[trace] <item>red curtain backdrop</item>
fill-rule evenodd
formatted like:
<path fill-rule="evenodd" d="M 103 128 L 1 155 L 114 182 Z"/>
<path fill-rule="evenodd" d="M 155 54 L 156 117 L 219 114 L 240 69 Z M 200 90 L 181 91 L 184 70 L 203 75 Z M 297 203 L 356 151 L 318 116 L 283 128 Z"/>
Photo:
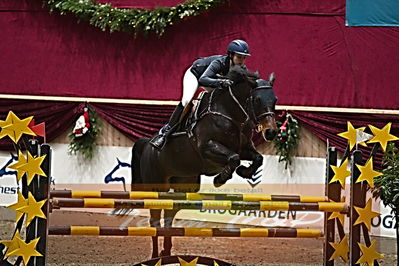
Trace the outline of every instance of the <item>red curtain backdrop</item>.
<path fill-rule="evenodd" d="M 235 38 L 243 38 L 250 44 L 252 56 L 248 58 L 247 65 L 252 70 L 258 70 L 265 79 L 271 71 L 276 73 L 275 91 L 279 98 L 278 104 L 285 105 L 394 109 L 399 109 L 399 102 L 396 97 L 399 85 L 396 80 L 399 75 L 399 29 L 391 27 L 345 27 L 345 0 L 292 0 L 248 1 L 230 0 L 227 4 L 196 17 L 185 19 L 167 30 L 163 37 L 138 35 L 137 39 L 128 34 L 103 32 L 85 22 L 78 24 L 76 18 L 70 15 L 50 14 L 40 0 L 1 0 L 0 5 L 0 94 L 21 94 L 47 96 L 99 97 L 127 99 L 178 100 L 181 95 L 181 79 L 184 71 L 197 57 L 224 53 L 228 43 Z M 174 106 L 107 104 L 91 104 L 101 117 L 134 141 L 141 137 L 149 137 L 166 123 Z M 13 110 L 21 118 L 33 115 L 37 123 L 46 122 L 47 139 L 49 143 L 65 131 L 70 131 L 86 103 L 68 102 L 16 100 L 0 100 L 0 119 L 4 120 L 9 110 Z M 340 113 L 291 112 L 299 121 L 324 141 L 328 140 L 343 152 L 347 142 L 335 134 L 345 131 L 348 119 L 356 128 L 370 124 L 382 128 L 387 122 L 393 122 L 392 134 L 399 135 L 399 116 Z M 184 1 L 180 0 L 159 1 L 127 0 L 100 0 L 116 7 L 139 8 L 153 8 L 160 5 L 173 6 Z M 0 150 L 12 149 L 11 143 L 4 139 L 0 139 Z M 256 135 L 254 139 L 258 145 L 262 140 Z"/>
<path fill-rule="evenodd" d="M 277 76 L 275 87 L 281 105 L 399 109 L 399 101 L 395 100 L 399 85 L 396 78 L 399 74 L 399 28 L 387 27 L 346 27 L 344 14 L 345 0 L 333 1 L 304 0 L 290 1 L 248 1 L 230 0 L 228 4 L 199 16 L 186 19 L 168 29 L 163 37 L 139 35 L 136 39 L 127 33 L 108 33 L 82 22 L 78 24 L 76 18 L 70 15 L 49 14 L 40 0 L 2 0 L 0 4 L 1 15 L 0 20 L 1 33 L 0 52 L 0 94 L 17 94 L 163 100 L 178 100 L 181 95 L 181 79 L 184 71 L 197 57 L 224 53 L 226 45 L 234 38 L 244 38 L 250 44 L 252 56 L 248 58 L 247 65 L 252 70 L 259 70 L 263 78 L 273 71 Z M 153 8 L 164 1 L 113 0 L 114 5 Z M 173 6 L 180 1 L 168 0 L 165 5 Z"/>

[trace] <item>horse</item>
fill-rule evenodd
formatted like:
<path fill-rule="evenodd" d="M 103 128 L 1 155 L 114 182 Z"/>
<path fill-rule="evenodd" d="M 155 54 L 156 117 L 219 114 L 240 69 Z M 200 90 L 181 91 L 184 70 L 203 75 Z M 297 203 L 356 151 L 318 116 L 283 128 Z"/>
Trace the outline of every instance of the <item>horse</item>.
<path fill-rule="evenodd" d="M 262 164 L 263 158 L 261 154 L 257 152 L 252 141 L 253 130 L 255 127 L 261 132 L 264 139 L 270 141 L 276 136 L 277 128 L 274 114 L 277 98 L 272 89 L 274 78 L 268 81 L 258 79 L 258 75 L 250 72 L 240 67 L 232 67 L 226 77 L 233 81 L 233 85 L 228 88 L 215 89 L 211 92 L 205 94 L 200 101 L 193 126 L 171 135 L 162 150 L 153 147 L 149 142 L 150 138 L 141 138 L 134 145 L 132 151 L 132 190 L 146 190 L 167 192 L 171 189 L 180 192 L 198 192 L 200 188 L 200 175 L 215 176 L 214 183 L 216 187 L 223 185 L 227 180 L 231 178 L 234 171 L 243 178 L 250 178 Z M 152 236 L 152 242 L 153 248 L 151 257 L 166 256 L 170 255 L 172 246 L 171 237 L 164 236 L 164 249 L 158 256 L 158 241 L 157 236 Z M 173 219 L 178 210 L 164 210 L 164 227 L 171 227 Z M 161 210 L 150 210 L 150 226 L 158 226 L 161 216 Z M 249 167 L 240 166 L 240 160 L 253 161 Z M 183 121 L 180 125 L 184 125 Z"/>

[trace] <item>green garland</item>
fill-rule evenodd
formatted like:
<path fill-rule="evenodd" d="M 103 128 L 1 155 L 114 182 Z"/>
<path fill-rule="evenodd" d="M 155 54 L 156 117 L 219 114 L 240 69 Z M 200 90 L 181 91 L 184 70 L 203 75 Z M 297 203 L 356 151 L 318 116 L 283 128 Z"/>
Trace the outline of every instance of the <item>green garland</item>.
<path fill-rule="evenodd" d="M 287 113 L 286 118 L 284 122 L 276 121 L 277 125 L 280 129 L 277 137 L 273 141 L 276 151 L 279 156 L 279 162 L 285 161 L 285 169 L 287 169 L 288 165 L 291 165 L 292 161 L 292 157 L 298 146 L 300 137 L 300 126 L 298 121 L 291 114 Z"/>
<path fill-rule="evenodd" d="M 75 136 L 74 132 L 72 132 L 67 136 L 71 139 L 68 148 L 68 153 L 74 155 L 79 154 L 85 159 L 91 160 L 93 157 L 96 145 L 96 142 L 100 134 L 101 126 L 98 122 L 98 115 L 91 107 L 87 106 L 88 108 L 89 114 L 90 128 L 86 133 L 79 137 Z"/>
<path fill-rule="evenodd" d="M 399 227 L 399 224 L 399 166 L 399 151 L 393 142 L 389 143 L 385 152 L 383 156 L 383 168 L 382 175 L 376 178 L 375 179 L 375 184 L 374 195 L 380 197 L 386 207 L 388 205 L 391 209 L 396 218 L 396 222 Z"/>
<path fill-rule="evenodd" d="M 180 21 L 186 17 L 198 15 L 211 8 L 216 7 L 229 0 L 195 0 L 187 1 L 174 7 L 159 7 L 152 10 L 131 8 L 133 9 L 124 9 L 114 8 L 109 4 L 98 4 L 91 0 L 44 0 L 44 4 L 50 8 L 50 12 L 58 11 L 63 15 L 69 13 L 73 14 L 81 20 L 89 21 L 89 23 L 105 31 L 108 29 L 111 32 L 117 31 L 130 32 L 134 32 L 135 36 L 140 32 L 147 33 L 153 31 L 159 36 L 162 36 L 166 28 Z"/>

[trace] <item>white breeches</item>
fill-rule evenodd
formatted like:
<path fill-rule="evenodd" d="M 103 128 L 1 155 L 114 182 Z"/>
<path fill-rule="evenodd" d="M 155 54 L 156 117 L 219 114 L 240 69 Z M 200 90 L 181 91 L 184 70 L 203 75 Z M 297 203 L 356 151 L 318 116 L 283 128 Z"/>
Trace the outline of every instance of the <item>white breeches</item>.
<path fill-rule="evenodd" d="M 190 71 L 191 67 L 186 70 L 186 71 L 183 78 L 183 95 L 181 101 L 182 105 L 185 107 L 192 99 L 194 95 L 198 88 L 198 81 L 194 74 Z"/>

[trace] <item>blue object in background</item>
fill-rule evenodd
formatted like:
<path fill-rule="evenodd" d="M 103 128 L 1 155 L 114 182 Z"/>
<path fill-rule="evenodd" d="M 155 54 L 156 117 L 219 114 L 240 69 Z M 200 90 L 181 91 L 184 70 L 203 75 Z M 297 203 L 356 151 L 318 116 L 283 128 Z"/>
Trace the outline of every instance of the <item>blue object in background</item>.
<path fill-rule="evenodd" d="M 346 0 L 346 25 L 349 26 L 399 26 L 399 0 Z"/>

